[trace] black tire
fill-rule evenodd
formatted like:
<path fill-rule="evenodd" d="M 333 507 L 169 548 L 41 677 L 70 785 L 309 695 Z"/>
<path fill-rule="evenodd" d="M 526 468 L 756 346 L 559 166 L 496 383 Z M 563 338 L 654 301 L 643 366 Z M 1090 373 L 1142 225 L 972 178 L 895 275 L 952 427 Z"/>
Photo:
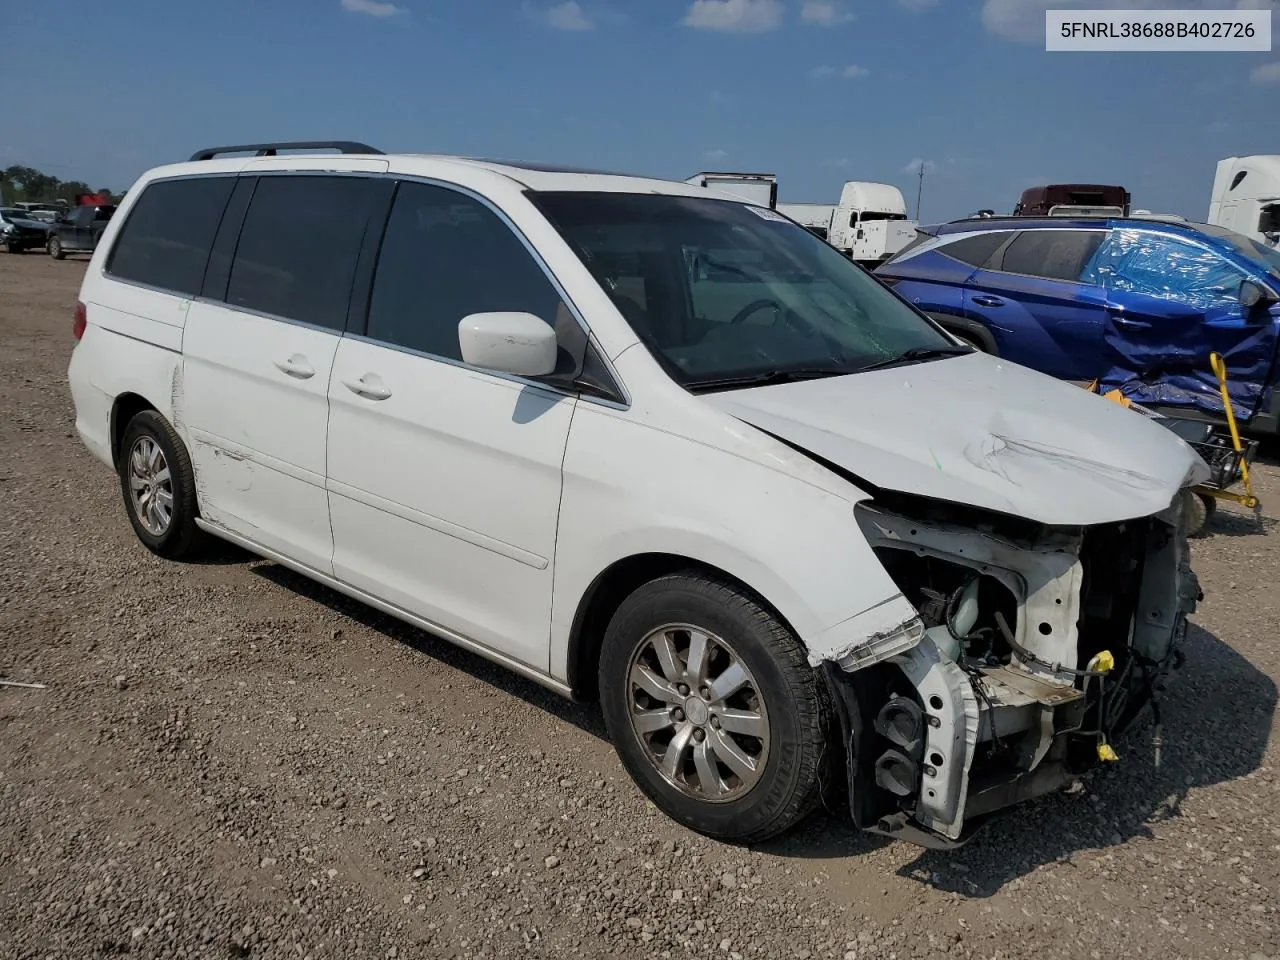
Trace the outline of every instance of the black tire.
<path fill-rule="evenodd" d="M 64 260 L 66 255 L 59 238 L 55 236 L 51 236 L 47 243 L 47 252 L 49 256 L 56 260 Z"/>
<path fill-rule="evenodd" d="M 758 599 L 729 584 L 695 571 L 662 576 L 633 592 L 617 609 L 606 631 L 599 667 L 599 687 L 605 723 L 624 767 L 648 797 L 669 816 L 693 830 L 720 840 L 750 844 L 783 833 L 804 819 L 818 804 L 828 762 L 827 744 L 830 710 L 823 682 L 809 664 L 799 641 Z M 669 624 L 688 624 L 730 642 L 736 655 L 750 673 L 767 712 L 768 750 L 757 781 L 739 797 L 714 801 L 691 796 L 669 782 L 659 770 L 648 746 L 633 729 L 630 713 L 635 695 L 629 680 L 634 656 L 654 630 Z"/>
<path fill-rule="evenodd" d="M 126 511 L 138 539 L 152 552 L 166 559 L 179 560 L 196 556 L 207 543 L 207 537 L 197 526 L 198 506 L 193 468 L 185 445 L 169 423 L 155 410 L 146 410 L 136 415 L 126 426 L 117 454 L 117 471 Z M 131 482 L 131 458 L 136 447 L 143 439 L 149 439 L 159 448 L 169 472 L 168 486 L 172 499 L 172 511 L 167 525 L 161 532 L 153 532 L 144 525 L 136 507 Z"/>
<path fill-rule="evenodd" d="M 1200 537 L 1205 534 L 1209 518 L 1216 512 L 1216 502 L 1214 498 L 1191 492 L 1187 492 L 1184 501 L 1184 512 L 1188 537 Z"/>

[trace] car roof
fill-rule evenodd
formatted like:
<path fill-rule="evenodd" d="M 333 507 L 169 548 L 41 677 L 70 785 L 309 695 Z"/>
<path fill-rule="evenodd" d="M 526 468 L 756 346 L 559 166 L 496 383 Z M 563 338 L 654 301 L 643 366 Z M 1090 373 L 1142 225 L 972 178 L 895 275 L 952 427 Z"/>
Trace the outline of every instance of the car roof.
<path fill-rule="evenodd" d="M 647 193 L 720 199 L 726 199 L 695 185 L 658 178 L 560 165 L 437 154 L 311 154 L 248 156 L 193 160 L 154 168 L 143 174 L 142 180 L 203 174 L 300 170 L 363 171 L 377 170 L 389 173 L 449 180 L 459 174 L 488 175 L 533 191 Z"/>

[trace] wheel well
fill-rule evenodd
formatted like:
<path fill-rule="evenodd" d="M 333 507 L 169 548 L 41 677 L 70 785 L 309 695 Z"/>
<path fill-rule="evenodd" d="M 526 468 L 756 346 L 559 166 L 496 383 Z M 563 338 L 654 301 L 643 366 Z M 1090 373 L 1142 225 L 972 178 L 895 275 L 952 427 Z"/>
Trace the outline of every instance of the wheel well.
<path fill-rule="evenodd" d="M 972 320 L 950 314 L 929 312 L 928 316 L 945 329 L 965 336 L 978 342 L 985 352 L 998 356 L 999 352 L 995 339 L 987 328 L 982 324 Z"/>
<path fill-rule="evenodd" d="M 118 462 L 120 446 L 128 423 L 138 414 L 147 410 L 155 410 L 155 406 L 138 394 L 126 393 L 116 398 L 111 412 L 110 427 L 111 448 L 113 462 Z"/>
<path fill-rule="evenodd" d="M 624 600 L 638 588 L 658 578 L 679 572 L 708 575 L 734 586 L 767 610 L 791 631 L 791 625 L 771 604 L 747 584 L 715 566 L 678 555 L 649 552 L 617 561 L 596 577 L 579 603 L 571 628 L 568 649 L 568 682 L 575 698 L 585 701 L 595 700 L 598 695 L 597 671 L 603 638 L 613 614 Z"/>

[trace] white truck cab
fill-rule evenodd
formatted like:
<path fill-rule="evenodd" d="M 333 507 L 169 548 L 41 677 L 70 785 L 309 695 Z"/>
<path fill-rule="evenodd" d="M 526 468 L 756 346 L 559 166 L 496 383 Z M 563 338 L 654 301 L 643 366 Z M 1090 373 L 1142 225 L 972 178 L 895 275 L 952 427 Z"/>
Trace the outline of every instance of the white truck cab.
<path fill-rule="evenodd" d="M 917 224 L 907 219 L 905 201 L 900 190 L 891 184 L 862 181 L 849 181 L 844 184 L 838 205 L 804 204 L 778 204 L 778 210 L 824 239 L 854 261 L 872 268 L 889 259 L 915 238 Z"/>
<path fill-rule="evenodd" d="M 1218 162 L 1215 175 L 1207 222 L 1230 229 L 1273 248 L 1280 244 L 1280 155 L 1255 155 L 1244 157 L 1229 157 Z"/>

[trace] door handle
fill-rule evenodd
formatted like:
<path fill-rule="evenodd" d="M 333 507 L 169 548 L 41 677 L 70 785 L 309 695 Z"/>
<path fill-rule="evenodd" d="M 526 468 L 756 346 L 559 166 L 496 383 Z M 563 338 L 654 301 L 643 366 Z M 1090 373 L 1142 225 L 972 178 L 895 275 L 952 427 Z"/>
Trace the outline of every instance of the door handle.
<path fill-rule="evenodd" d="M 999 307 L 1003 305 L 1004 301 L 998 298 L 989 296 L 976 296 L 972 298 L 972 302 L 980 306 L 991 307 Z"/>
<path fill-rule="evenodd" d="M 1151 323 L 1141 320 L 1133 319 L 1122 316 L 1113 315 L 1112 319 L 1116 326 L 1128 329 L 1150 329 Z"/>
<path fill-rule="evenodd" d="M 307 379 L 315 375 L 315 370 L 310 366 L 305 357 L 298 353 L 285 360 L 273 362 L 277 369 L 289 376 L 299 379 Z"/>
<path fill-rule="evenodd" d="M 391 392 L 376 374 L 367 374 L 357 380 L 343 379 L 343 385 L 356 394 L 374 400 L 383 400 L 391 397 Z"/>

